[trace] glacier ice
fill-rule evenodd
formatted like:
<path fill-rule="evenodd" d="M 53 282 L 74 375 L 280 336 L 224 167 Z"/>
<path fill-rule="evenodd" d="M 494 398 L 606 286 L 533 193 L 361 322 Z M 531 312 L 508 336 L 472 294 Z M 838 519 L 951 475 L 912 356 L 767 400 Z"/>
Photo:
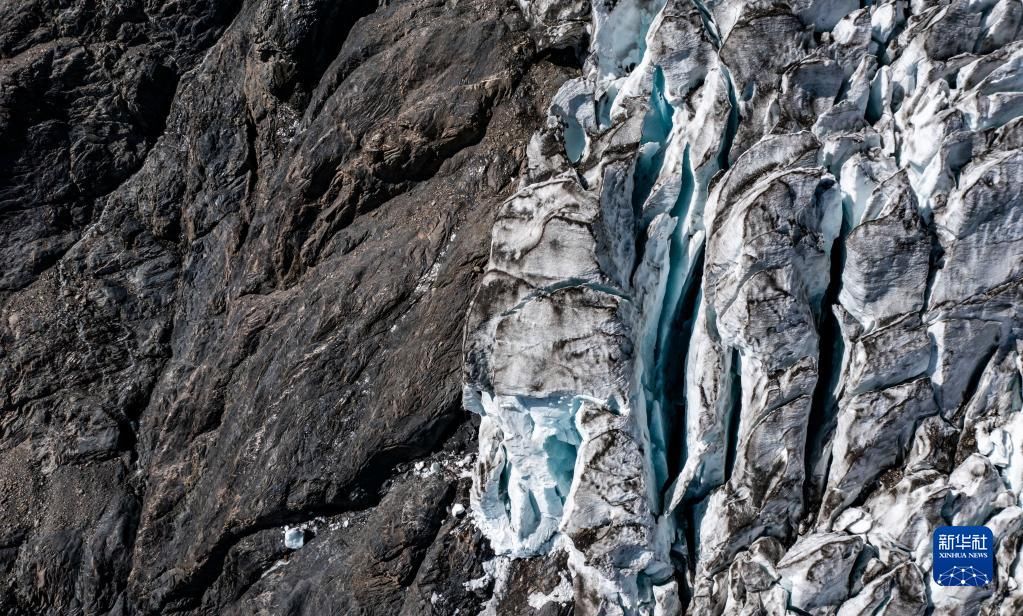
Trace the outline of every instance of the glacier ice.
<path fill-rule="evenodd" d="M 296 550 L 302 548 L 305 543 L 305 530 L 300 527 L 294 527 L 286 526 L 283 532 L 283 539 L 285 547 L 292 550 Z"/>
<path fill-rule="evenodd" d="M 472 515 L 502 559 L 564 553 L 577 614 L 878 614 L 1023 612 L 1023 567 L 1016 558 L 1023 535 L 1023 435 L 1020 340 L 1023 280 L 1023 8 L 1011 0 L 880 1 L 596 0 L 589 2 L 519 1 L 540 45 L 563 47 L 589 43 L 581 76 L 566 82 L 552 99 L 548 120 L 530 141 L 520 185 L 497 214 L 488 264 L 466 322 L 464 406 L 480 415 L 480 446 L 471 498 Z M 930 578 L 930 532 L 946 523 L 986 524 L 999 530 L 998 578 L 991 589 L 963 593 L 940 588 Z"/>

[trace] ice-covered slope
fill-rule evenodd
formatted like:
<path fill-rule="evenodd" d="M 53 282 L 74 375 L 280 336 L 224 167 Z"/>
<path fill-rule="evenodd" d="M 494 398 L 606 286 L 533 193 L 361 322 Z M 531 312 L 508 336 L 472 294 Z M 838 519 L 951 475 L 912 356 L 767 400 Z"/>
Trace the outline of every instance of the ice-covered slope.
<path fill-rule="evenodd" d="M 530 557 L 568 571 L 574 594 L 534 595 L 536 605 L 572 601 L 577 614 L 927 614 L 1013 614 L 1023 612 L 1023 566 L 1015 562 L 1023 532 L 1023 425 L 1020 393 L 1023 260 L 1023 7 L 1019 0 L 860 3 L 837 0 L 778 2 L 642 0 L 520 1 L 537 34 L 549 46 L 590 41 L 583 75 L 561 86 L 544 127 L 531 139 L 519 191 L 503 205 L 494 229 L 490 259 L 465 329 L 465 406 L 483 417 L 471 508 L 502 562 L 498 577 Z M 990 588 L 947 589 L 930 582 L 930 533 L 945 523 L 989 525 L 999 540 L 997 583 Z"/>

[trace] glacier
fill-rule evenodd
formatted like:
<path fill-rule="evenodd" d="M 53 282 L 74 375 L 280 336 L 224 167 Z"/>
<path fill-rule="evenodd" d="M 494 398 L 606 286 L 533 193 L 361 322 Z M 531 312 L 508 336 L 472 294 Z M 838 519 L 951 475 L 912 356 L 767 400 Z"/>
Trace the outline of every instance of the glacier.
<path fill-rule="evenodd" d="M 566 82 L 552 100 L 547 122 L 533 138 L 517 192 L 503 204 L 493 229 L 491 255 L 465 325 L 464 406 L 481 416 L 471 506 L 473 518 L 502 560 L 501 575 L 512 575 L 517 561 L 560 554 L 573 587 L 536 600 L 571 602 L 580 614 L 1010 614 L 1023 612 L 1023 565 L 1017 561 L 1023 533 L 1023 421 L 1021 412 L 1023 270 L 1023 4 L 1006 0 L 848 2 L 844 1 L 519 0 L 540 44 L 555 48 L 587 45 L 581 76 Z M 930 581 L 930 532 L 948 523 L 989 525 L 998 539 L 998 579 L 989 588 L 949 589 Z"/>

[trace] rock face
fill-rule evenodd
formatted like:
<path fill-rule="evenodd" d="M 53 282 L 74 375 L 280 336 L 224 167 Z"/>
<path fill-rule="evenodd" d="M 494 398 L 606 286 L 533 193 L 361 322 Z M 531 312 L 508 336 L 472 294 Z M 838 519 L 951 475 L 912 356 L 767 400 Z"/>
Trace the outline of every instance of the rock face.
<path fill-rule="evenodd" d="M 475 448 L 475 425 L 461 405 L 462 317 L 475 290 L 500 203 L 514 192 L 529 140 L 559 84 L 579 72 L 569 56 L 537 45 L 519 8 L 505 3 L 416 0 L 379 6 L 374 2 L 57 2 L 21 0 L 0 7 L 0 228 L 5 265 L 0 276 L 0 614 L 411 614 L 479 611 L 493 584 L 462 585 L 482 577 L 491 548 L 468 518 L 450 514 L 453 504 L 468 506 L 468 457 Z"/>
<path fill-rule="evenodd" d="M 0 613 L 128 616 L 161 614 L 824 615 L 1023 613 L 1023 386 L 1023 4 L 1018 0 L 893 1 L 583 0 L 238 0 L 191 3 L 13 0 L 0 7 L 0 392 Z M 930 534 L 944 524 L 988 525 L 997 537 L 997 580 L 989 587 L 951 590 L 932 583 Z"/>

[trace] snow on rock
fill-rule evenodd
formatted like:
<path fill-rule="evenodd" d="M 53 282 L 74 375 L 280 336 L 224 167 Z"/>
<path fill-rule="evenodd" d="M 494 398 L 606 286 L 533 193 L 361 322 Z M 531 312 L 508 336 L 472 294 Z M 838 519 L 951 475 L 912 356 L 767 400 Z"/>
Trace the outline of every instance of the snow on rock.
<path fill-rule="evenodd" d="M 579 43 L 585 39 L 590 17 L 590 3 L 586 0 L 517 0 L 523 13 L 533 26 L 537 37 L 541 43 L 555 48 L 570 47 Z"/>
<path fill-rule="evenodd" d="M 562 604 L 571 602 L 572 598 L 572 588 L 570 580 L 564 577 L 559 580 L 558 585 L 549 593 L 534 592 L 529 595 L 528 600 L 529 606 L 534 609 L 539 610 L 549 603 L 555 603 Z"/>

